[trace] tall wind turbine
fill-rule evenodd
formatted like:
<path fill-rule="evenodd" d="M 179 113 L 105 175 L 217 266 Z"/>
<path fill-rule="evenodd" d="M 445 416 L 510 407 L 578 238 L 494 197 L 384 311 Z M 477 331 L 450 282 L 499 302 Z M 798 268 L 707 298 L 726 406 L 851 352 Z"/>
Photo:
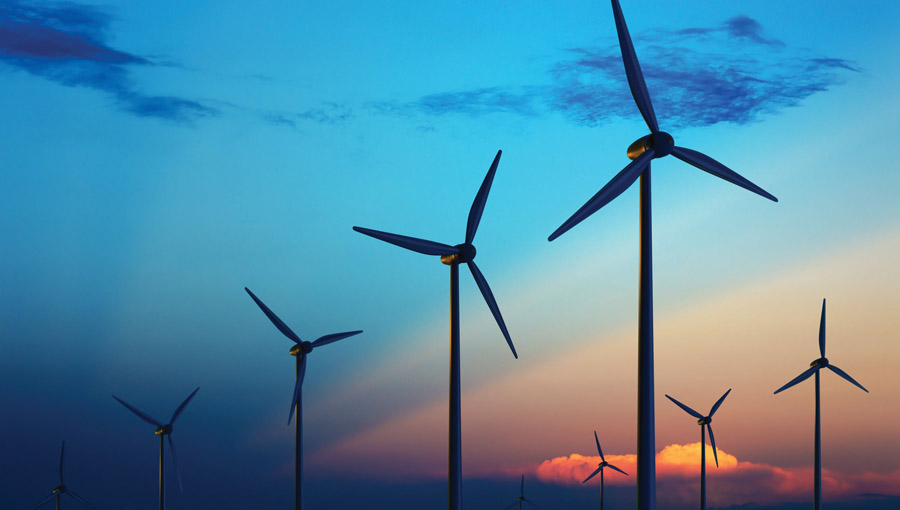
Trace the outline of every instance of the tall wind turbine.
<path fill-rule="evenodd" d="M 302 384 L 305 377 L 307 356 L 315 348 L 335 342 L 342 339 L 362 333 L 362 330 L 331 334 L 323 336 L 312 342 L 302 340 L 250 290 L 245 286 L 245 290 L 264 313 L 282 334 L 295 343 L 288 352 L 296 358 L 296 380 L 289 412 L 288 424 L 289 426 L 296 411 L 297 417 L 295 424 L 295 509 L 299 510 L 303 508 L 302 495 L 302 460 L 303 456 L 302 441 Z"/>
<path fill-rule="evenodd" d="M 31 507 L 32 510 L 44 505 L 51 500 L 55 498 L 56 502 L 56 509 L 60 510 L 60 499 L 62 494 L 67 494 L 75 500 L 86 507 L 93 508 L 92 505 L 65 485 L 64 480 L 64 471 L 63 467 L 65 447 L 65 440 L 62 443 L 59 466 L 59 485 L 53 489 L 50 494 Z"/>
<path fill-rule="evenodd" d="M 706 468 L 705 446 L 706 442 L 705 433 L 707 429 L 709 432 L 710 442 L 713 449 L 716 465 L 718 468 L 717 454 L 714 436 L 711 426 L 712 417 L 723 402 L 732 389 L 729 389 L 712 407 L 708 415 L 704 416 L 685 405 L 667 394 L 665 396 L 679 407 L 690 415 L 698 419 L 698 425 L 700 425 L 701 431 L 701 502 L 700 506 L 701 510 L 705 510 L 706 506 Z"/>
<path fill-rule="evenodd" d="M 529 500 L 524 497 L 524 473 L 521 478 L 520 491 L 520 496 L 516 500 L 506 507 L 505 506 L 504 510 L 508 510 L 512 509 L 518 505 L 518 510 L 522 510 L 524 502 L 530 505 L 535 508 L 540 508 L 535 504 Z"/>
<path fill-rule="evenodd" d="M 815 378 L 815 428 L 814 451 L 814 510 L 820 510 L 821 506 L 821 431 L 820 408 L 820 372 L 821 368 L 827 368 L 867 393 L 869 391 L 848 374 L 836 366 L 832 365 L 825 356 L 826 341 L 825 336 L 825 321 L 826 303 L 824 298 L 823 300 L 819 331 L 819 343 L 820 357 L 810 363 L 810 368 L 774 392 L 774 395 L 797 384 L 807 379 L 814 374 Z"/>
<path fill-rule="evenodd" d="M 183 491 L 182 482 L 177 462 L 177 456 L 172 437 L 173 425 L 200 388 L 198 387 L 177 407 L 168 424 L 163 424 L 159 421 L 114 395 L 112 397 L 144 421 L 156 427 L 155 434 L 159 436 L 160 441 L 159 458 L 159 485 L 158 489 L 159 499 L 159 510 L 165 510 L 164 457 L 164 439 L 168 438 L 169 445 L 179 484 L 179 489 Z"/>
<path fill-rule="evenodd" d="M 513 354 L 517 359 L 517 354 L 492 292 L 486 280 L 474 261 L 476 250 L 472 243 L 476 234 L 502 151 L 498 151 L 478 192 L 470 209 L 464 243 L 453 246 L 417 238 L 410 237 L 353 226 L 355 231 L 406 249 L 427 255 L 440 256 L 441 262 L 450 266 L 450 358 L 449 446 L 448 509 L 459 510 L 461 506 L 461 434 L 460 411 L 460 356 L 459 333 L 459 281 L 458 268 L 460 263 L 467 264 L 486 302 L 502 332 Z"/>
<path fill-rule="evenodd" d="M 649 135 L 640 138 L 630 145 L 627 151 L 628 157 L 633 160 L 571 217 L 548 237 L 551 242 L 620 195 L 640 177 L 640 274 L 638 376 L 638 427 L 637 466 L 638 510 L 649 510 L 655 508 L 655 436 L 652 280 L 651 190 L 650 160 L 671 155 L 704 171 L 776 202 L 775 197 L 717 161 L 701 153 L 674 145 L 674 139 L 670 134 L 660 131 L 633 45 L 618 0 L 611 1 L 627 78 L 633 97 L 650 131 Z"/>
<path fill-rule="evenodd" d="M 603 472 L 604 468 L 608 467 L 625 475 L 628 476 L 623 470 L 605 461 L 596 431 L 594 431 L 596 446 L 602 462 L 598 464 L 598 468 L 582 482 L 584 484 L 599 473 L 600 475 L 600 485 L 601 489 L 600 498 L 600 510 L 603 509 L 604 494 L 603 490 L 604 480 L 604 474 Z"/>

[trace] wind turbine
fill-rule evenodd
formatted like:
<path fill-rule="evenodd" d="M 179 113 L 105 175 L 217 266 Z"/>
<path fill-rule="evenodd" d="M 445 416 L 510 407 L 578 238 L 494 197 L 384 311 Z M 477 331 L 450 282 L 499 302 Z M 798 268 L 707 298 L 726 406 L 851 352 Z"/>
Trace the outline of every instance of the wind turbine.
<path fill-rule="evenodd" d="M 331 334 L 323 336 L 312 342 L 302 340 L 249 289 L 245 287 L 246 291 L 263 312 L 282 334 L 295 343 L 288 352 L 296 358 L 296 380 L 289 412 L 288 424 L 289 426 L 296 410 L 297 417 L 295 424 L 295 510 L 302 509 L 302 459 L 303 455 L 302 442 L 302 383 L 305 377 L 307 356 L 315 348 L 335 342 L 342 339 L 362 333 L 362 330 Z"/>
<path fill-rule="evenodd" d="M 159 510 L 165 510 L 165 505 L 164 462 L 164 438 L 168 438 L 169 445 L 179 484 L 179 489 L 183 492 L 182 482 L 177 462 L 176 450 L 171 436 L 175 422 L 200 388 L 198 387 L 177 407 L 168 424 L 163 424 L 159 421 L 114 395 L 112 397 L 140 418 L 146 422 L 157 427 L 154 433 L 159 436 L 160 440 L 159 459 Z"/>
<path fill-rule="evenodd" d="M 481 219 L 485 205 L 502 152 L 498 151 L 476 196 L 470 209 L 464 243 L 453 246 L 426 240 L 354 226 L 355 231 L 412 251 L 428 255 L 439 256 L 442 263 L 450 266 L 450 354 L 449 453 L 448 509 L 459 510 L 461 506 L 461 434 L 460 411 L 460 356 L 459 333 L 459 282 L 458 267 L 461 262 L 467 264 L 487 304 L 502 332 L 513 354 L 517 359 L 517 354 L 492 292 L 486 280 L 474 261 L 476 250 L 472 243 Z"/>
<path fill-rule="evenodd" d="M 605 461 L 596 431 L 594 431 L 596 446 L 602 462 L 598 464 L 598 468 L 582 482 L 584 484 L 599 473 L 600 475 L 600 485 L 601 489 L 600 500 L 600 510 L 603 510 L 603 503 L 604 495 L 603 491 L 604 477 L 603 469 L 607 467 L 619 472 L 628 476 L 623 470 Z"/>
<path fill-rule="evenodd" d="M 524 473 L 521 478 L 520 491 L 520 496 L 513 502 L 504 509 L 505 510 L 513 509 L 514 507 L 518 506 L 518 510 L 522 510 L 522 504 L 527 503 L 535 508 L 540 508 L 535 504 L 529 500 L 524 497 Z"/>
<path fill-rule="evenodd" d="M 652 276 L 651 180 L 650 160 L 671 155 L 713 175 L 777 202 L 775 197 L 717 161 L 701 153 L 686 148 L 675 146 L 673 137 L 659 128 L 633 45 L 618 0 L 611 1 L 627 79 L 634 99 L 650 131 L 649 135 L 640 138 L 629 146 L 627 154 L 632 161 L 574 214 L 548 237 L 551 242 L 620 195 L 640 177 L 640 271 L 638 377 L 638 427 L 637 468 L 638 510 L 648 510 L 655 508 L 655 436 Z"/>
<path fill-rule="evenodd" d="M 814 510 L 820 510 L 821 506 L 821 430 L 820 407 L 820 373 L 821 368 L 827 368 L 867 393 L 869 391 L 848 374 L 836 366 L 832 365 L 825 356 L 826 341 L 825 336 L 825 321 L 826 303 L 824 298 L 823 300 L 819 331 L 819 343 L 820 357 L 810 363 L 810 368 L 774 392 L 774 395 L 797 384 L 807 379 L 814 374 L 815 378 L 815 428 L 814 451 Z"/>
<path fill-rule="evenodd" d="M 679 407 L 690 415 L 698 419 L 698 423 L 701 429 L 701 491 L 701 510 L 705 510 L 706 506 L 706 469 L 705 446 L 706 442 L 705 433 L 707 429 L 709 432 L 710 442 L 713 449 L 716 465 L 718 468 L 717 454 L 714 436 L 711 426 L 712 417 L 728 395 L 732 389 L 729 389 L 712 407 L 708 415 L 704 416 L 685 405 L 667 394 L 665 396 Z"/>
<path fill-rule="evenodd" d="M 67 494 L 75 500 L 86 507 L 93 508 L 93 506 L 88 502 L 65 485 L 63 473 L 64 473 L 63 465 L 65 448 L 65 440 L 62 443 L 59 466 L 59 474 L 60 480 L 59 485 L 52 490 L 50 494 L 31 507 L 32 510 L 42 506 L 54 498 L 56 499 L 56 509 L 60 510 L 60 499 L 62 494 Z"/>

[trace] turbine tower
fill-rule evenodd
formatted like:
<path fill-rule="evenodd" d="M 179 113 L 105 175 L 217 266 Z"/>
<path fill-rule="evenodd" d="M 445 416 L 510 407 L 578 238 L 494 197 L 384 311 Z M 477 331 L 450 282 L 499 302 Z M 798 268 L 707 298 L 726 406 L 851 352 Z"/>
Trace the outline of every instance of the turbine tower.
<path fill-rule="evenodd" d="M 460 403 L 460 356 L 459 333 L 459 264 L 463 263 L 467 264 L 484 298 L 507 342 L 513 354 L 517 359 L 517 354 L 492 292 L 485 278 L 474 261 L 476 250 L 472 243 L 476 234 L 502 151 L 498 151 L 478 192 L 470 209 L 464 243 L 453 246 L 426 240 L 353 226 L 355 231 L 412 251 L 428 255 L 439 256 L 442 263 L 450 266 L 450 323 L 449 444 L 448 509 L 453 510 L 461 510 L 461 436 Z"/>
<path fill-rule="evenodd" d="M 163 424 L 159 421 L 114 395 L 112 397 L 144 421 L 156 427 L 155 434 L 159 436 L 160 441 L 159 458 L 159 482 L 158 486 L 159 510 L 165 510 L 164 455 L 164 439 L 168 438 L 169 445 L 179 484 L 179 489 L 183 492 L 182 482 L 177 462 L 176 450 L 172 439 L 173 425 L 200 388 L 198 387 L 177 407 L 168 424 Z"/>
<path fill-rule="evenodd" d="M 508 506 L 503 509 L 506 510 L 510 510 L 518 506 L 518 510 L 522 510 L 524 502 L 535 508 L 540 508 L 535 504 L 529 500 L 524 497 L 524 473 L 521 478 L 520 491 L 520 496 Z"/>
<path fill-rule="evenodd" d="M 869 391 L 848 374 L 836 366 L 832 365 L 825 355 L 826 342 L 825 337 L 825 321 L 826 303 L 824 298 L 823 300 L 819 331 L 819 343 L 820 357 L 810 363 L 811 367 L 773 393 L 777 394 L 807 379 L 814 374 L 815 378 L 815 428 L 814 451 L 814 510 L 820 510 L 821 506 L 821 427 L 820 410 L 820 372 L 821 368 L 827 368 L 867 393 Z"/>
<path fill-rule="evenodd" d="M 701 429 L 701 490 L 700 509 L 705 510 L 706 506 L 706 469 L 705 444 L 706 442 L 705 433 L 708 429 L 711 445 L 713 450 L 716 467 L 718 467 L 717 454 L 714 436 L 711 426 L 712 417 L 729 394 L 731 390 L 730 388 L 712 407 L 708 415 L 704 416 L 685 405 L 667 394 L 665 396 L 679 407 L 690 415 L 698 419 L 698 423 Z"/>
<path fill-rule="evenodd" d="M 628 476 L 626 472 L 606 461 L 602 451 L 596 431 L 594 431 L 596 446 L 602 462 L 598 464 L 598 468 L 582 482 L 584 484 L 599 473 L 600 475 L 600 486 L 601 490 L 600 497 L 600 510 L 603 510 L 604 500 L 604 474 L 603 472 L 604 468 L 608 467 L 625 475 Z"/>
<path fill-rule="evenodd" d="M 33 510 L 42 506 L 51 500 L 55 498 L 57 510 L 61 509 L 61 502 L 60 504 L 61 495 L 66 494 L 81 504 L 89 508 L 93 508 L 92 505 L 65 485 L 64 480 L 64 463 L 65 441 L 62 442 L 59 466 L 59 485 L 50 491 L 52 492 L 30 508 Z"/>
<path fill-rule="evenodd" d="M 302 340 L 250 290 L 245 286 L 245 290 L 263 312 L 282 334 L 295 343 L 288 352 L 296 358 L 296 380 L 289 412 L 288 424 L 289 426 L 296 410 L 297 418 L 295 422 L 295 483 L 294 506 L 295 510 L 299 510 L 303 508 L 302 489 L 302 460 L 303 456 L 302 439 L 302 384 L 305 377 L 307 356 L 314 349 L 360 333 L 361 330 L 331 334 L 323 336 L 312 342 Z"/>
<path fill-rule="evenodd" d="M 636 54 L 618 0 L 611 1 L 627 79 L 633 96 L 642 116 L 650 130 L 650 134 L 636 140 L 627 150 L 627 156 L 633 160 L 549 237 L 552 241 L 616 198 L 640 177 L 640 270 L 638 372 L 638 421 L 637 470 L 638 510 L 656 509 L 655 481 L 655 437 L 652 272 L 651 178 L 650 167 L 651 160 L 671 155 L 704 171 L 776 202 L 775 197 L 717 161 L 701 153 L 674 145 L 673 137 L 659 128 Z"/>

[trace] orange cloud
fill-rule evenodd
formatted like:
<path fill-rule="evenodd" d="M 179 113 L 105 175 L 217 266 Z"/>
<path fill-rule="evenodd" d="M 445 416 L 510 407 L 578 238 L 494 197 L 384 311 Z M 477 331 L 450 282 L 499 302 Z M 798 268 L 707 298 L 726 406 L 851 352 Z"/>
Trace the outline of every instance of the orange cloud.
<path fill-rule="evenodd" d="M 715 467 L 710 446 L 706 444 L 707 466 L 707 494 L 710 505 L 719 506 L 753 502 L 762 503 L 812 499 L 812 468 L 782 468 L 765 464 L 739 461 L 736 457 L 718 449 L 719 468 Z M 683 504 L 699 498 L 700 442 L 683 445 L 673 444 L 666 447 L 656 455 L 658 499 L 660 503 Z M 842 473 L 825 469 L 823 473 L 823 497 L 827 499 L 845 499 L 865 493 L 876 493 L 900 497 L 900 469 L 887 473 Z M 541 482 L 571 485 L 579 485 L 600 463 L 600 456 L 585 456 L 575 453 L 570 455 L 546 460 L 537 467 L 536 473 Z M 632 475 L 627 477 L 609 470 L 604 482 L 613 485 L 633 485 L 636 468 L 636 454 L 607 455 L 606 460 Z"/>

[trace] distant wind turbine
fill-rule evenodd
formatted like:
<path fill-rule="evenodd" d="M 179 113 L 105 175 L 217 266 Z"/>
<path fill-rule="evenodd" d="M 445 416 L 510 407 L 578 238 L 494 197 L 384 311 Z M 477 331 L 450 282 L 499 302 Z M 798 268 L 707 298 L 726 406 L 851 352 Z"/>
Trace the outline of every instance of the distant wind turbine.
<path fill-rule="evenodd" d="M 601 463 L 598 464 L 598 468 L 582 482 L 584 484 L 599 473 L 600 475 L 600 485 L 601 489 L 600 498 L 600 510 L 603 510 L 604 500 L 604 474 L 603 472 L 604 468 L 608 467 L 625 475 L 628 476 L 626 472 L 606 461 L 602 451 L 596 431 L 594 431 L 596 447 L 601 458 Z"/>
<path fill-rule="evenodd" d="M 64 480 L 64 464 L 65 440 L 62 443 L 59 466 L 59 485 L 52 490 L 50 494 L 31 507 L 32 510 L 42 506 L 54 498 L 56 499 L 56 509 L 59 510 L 61 506 L 60 499 L 62 494 L 67 494 L 75 500 L 86 507 L 93 508 L 92 505 L 65 485 Z"/>
<path fill-rule="evenodd" d="M 701 440 L 700 444 L 701 450 L 701 502 L 700 506 L 701 510 L 705 510 L 706 506 L 706 468 L 705 446 L 706 442 L 705 433 L 707 429 L 709 432 L 710 442 L 713 449 L 716 465 L 718 468 L 717 453 L 713 432 L 711 426 L 712 417 L 729 394 L 732 389 L 728 389 L 712 407 L 708 415 L 704 416 L 685 405 L 667 394 L 665 396 L 690 415 L 698 419 L 698 423 L 701 429 Z"/>
<path fill-rule="evenodd" d="M 503 509 L 506 510 L 512 509 L 518 505 L 518 510 L 522 510 L 522 504 L 526 503 L 530 505 L 535 508 L 540 508 L 535 504 L 529 500 L 524 497 L 524 473 L 521 478 L 520 491 L 520 496 L 516 500 Z"/>
<path fill-rule="evenodd" d="M 517 354 L 492 292 L 485 278 L 474 261 L 476 250 L 472 243 L 476 234 L 502 151 L 498 151 L 474 200 L 469 212 L 464 243 L 452 246 L 427 240 L 400 235 L 354 226 L 355 231 L 412 251 L 428 255 L 439 256 L 442 263 L 450 266 L 451 285 L 450 292 L 450 367 L 449 444 L 448 509 L 459 510 L 461 506 L 461 435 L 460 410 L 459 284 L 458 268 L 461 263 L 467 264 L 482 294 L 513 354 L 517 359 Z"/>
<path fill-rule="evenodd" d="M 177 462 L 177 456 L 172 437 L 173 425 L 200 388 L 198 387 L 177 407 L 168 424 L 163 424 L 159 421 L 114 395 L 112 397 L 140 418 L 146 422 L 157 427 L 154 433 L 159 436 L 160 440 L 159 459 L 159 486 L 158 490 L 159 498 L 159 510 L 165 510 L 164 456 L 164 438 L 168 437 L 168 440 L 179 484 L 179 489 L 183 492 L 182 482 Z"/>
<path fill-rule="evenodd" d="M 360 333 L 362 330 L 331 334 L 323 336 L 312 342 L 302 340 L 250 290 L 245 286 L 245 290 L 263 312 L 282 334 L 295 343 L 288 352 L 296 358 L 296 378 L 294 390 L 289 412 L 288 424 L 289 426 L 296 410 L 297 417 L 295 423 L 295 509 L 299 510 L 303 508 L 302 495 L 302 460 L 303 456 L 302 439 L 302 384 L 305 377 L 307 355 L 314 349 Z"/>
<path fill-rule="evenodd" d="M 848 374 L 836 366 L 832 365 L 825 356 L 826 339 L 825 334 L 826 303 L 824 298 L 823 300 L 819 331 L 819 341 L 820 357 L 810 363 L 810 368 L 774 392 L 774 395 L 797 384 L 807 379 L 814 374 L 815 378 L 815 428 L 814 451 L 814 510 L 820 510 L 821 506 L 821 430 L 820 407 L 820 372 L 821 368 L 827 368 L 867 393 L 869 391 Z"/>
<path fill-rule="evenodd" d="M 626 152 L 632 161 L 574 214 L 548 237 L 552 241 L 603 207 L 621 194 L 640 177 L 640 272 L 638 374 L 638 425 L 637 470 L 638 510 L 650 510 L 656 507 L 655 478 L 655 432 L 652 279 L 651 189 L 650 161 L 671 154 L 677 158 L 711 174 L 776 202 L 776 198 L 750 181 L 706 155 L 686 148 L 675 146 L 673 137 L 668 133 L 660 131 L 638 60 L 618 0 L 611 1 L 628 84 L 638 108 L 651 133 L 633 142 Z"/>

